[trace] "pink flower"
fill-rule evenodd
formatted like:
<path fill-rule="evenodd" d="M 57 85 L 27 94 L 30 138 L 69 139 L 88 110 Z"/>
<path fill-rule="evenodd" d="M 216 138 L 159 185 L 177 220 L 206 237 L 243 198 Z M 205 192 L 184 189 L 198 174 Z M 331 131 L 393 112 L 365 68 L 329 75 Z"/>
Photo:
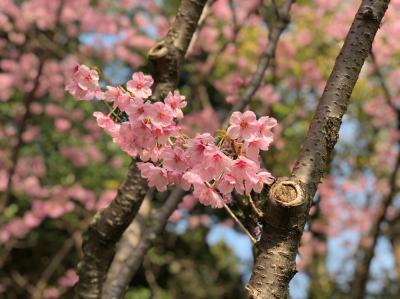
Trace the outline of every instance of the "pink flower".
<path fill-rule="evenodd" d="M 223 194 L 228 194 L 232 192 L 235 187 L 236 183 L 237 184 L 236 180 L 233 176 L 228 173 L 227 173 L 221 177 L 219 181 L 218 179 L 217 186 L 218 190 Z"/>
<path fill-rule="evenodd" d="M 264 116 L 265 117 L 261 117 L 258 121 L 259 133 L 263 136 L 270 137 L 271 135 L 271 129 L 277 125 L 277 122 L 275 118 Z"/>
<path fill-rule="evenodd" d="M 265 151 L 268 150 L 269 146 L 272 142 L 273 140 L 272 136 L 270 137 L 264 138 L 256 137 L 252 137 L 248 139 L 245 141 L 242 149 L 245 151 L 247 157 L 252 160 L 257 161 L 258 161 L 259 155 L 259 151 L 261 150 Z"/>
<path fill-rule="evenodd" d="M 183 218 L 183 216 L 182 211 L 181 211 L 177 209 L 176 209 L 171 215 L 168 220 L 172 223 L 176 223 Z"/>
<path fill-rule="evenodd" d="M 256 115 L 251 111 L 247 111 L 243 113 L 239 112 L 233 113 L 230 119 L 230 126 L 227 131 L 227 134 L 233 139 L 237 139 L 241 138 L 243 139 L 247 139 L 253 136 L 257 133 L 258 126 L 257 125 Z"/>
<path fill-rule="evenodd" d="M 163 167 L 169 171 L 175 172 L 182 173 L 186 171 L 188 167 L 187 162 L 187 158 L 185 153 L 181 148 L 175 147 L 173 148 L 169 148 L 163 151 L 162 155 L 163 161 Z"/>
<path fill-rule="evenodd" d="M 72 269 L 68 269 L 63 276 L 58 279 L 58 283 L 61 287 L 68 288 L 72 287 L 78 282 L 79 278 L 75 271 Z"/>
<path fill-rule="evenodd" d="M 204 182 L 202 178 L 196 173 L 192 171 L 188 171 L 182 176 L 182 180 L 181 184 L 183 189 L 187 191 L 188 190 L 189 190 L 191 185 L 192 185 L 196 188 L 205 186 L 204 185 Z"/>
<path fill-rule="evenodd" d="M 188 156 L 190 156 L 191 160 L 193 163 L 197 163 L 203 159 L 205 150 L 209 145 L 214 143 L 214 138 L 208 133 L 204 133 L 206 134 L 197 135 L 195 138 L 188 140 Z"/>
<path fill-rule="evenodd" d="M 45 289 L 43 293 L 43 298 L 46 299 L 54 299 L 59 298 L 61 294 L 59 290 L 53 287 L 52 287 Z"/>
<path fill-rule="evenodd" d="M 195 188 L 194 192 L 193 194 L 197 197 L 199 198 L 199 202 L 206 206 L 210 205 L 211 207 L 216 208 L 222 208 L 224 204 L 224 201 L 220 194 L 212 187 L 208 186 L 205 186 L 201 188 Z"/>
<path fill-rule="evenodd" d="M 120 124 L 119 130 L 118 134 L 114 135 L 117 137 L 113 140 L 120 146 L 120 148 L 131 156 L 134 157 L 138 154 L 138 150 L 140 149 L 140 143 L 138 139 L 133 132 L 135 131 L 132 129 L 133 125 L 129 122 L 125 122 Z"/>
<path fill-rule="evenodd" d="M 128 91 L 132 92 L 138 97 L 146 99 L 152 95 L 151 87 L 153 83 L 153 78 L 149 75 L 145 75 L 141 72 L 137 72 L 132 75 L 132 80 L 129 80 L 126 85 L 128 90 Z"/>
<path fill-rule="evenodd" d="M 185 107 L 186 107 L 187 103 L 185 100 L 185 96 L 180 95 L 179 91 L 174 91 L 173 95 L 170 91 L 164 101 L 166 105 L 170 106 L 173 112 L 174 117 L 179 118 L 183 118 L 183 113 L 181 109 Z"/>
<path fill-rule="evenodd" d="M 59 118 L 57 119 L 56 119 L 54 124 L 56 129 L 61 132 L 65 132 L 69 130 L 71 128 L 71 124 L 69 120 L 63 118 Z"/>
<path fill-rule="evenodd" d="M 42 219 L 35 214 L 36 213 L 30 212 L 26 212 L 23 218 L 23 220 L 24 222 L 27 227 L 32 229 L 33 228 L 38 227 L 41 222 Z"/>
<path fill-rule="evenodd" d="M 221 151 L 218 147 L 214 146 L 208 146 L 204 152 L 204 159 L 197 167 L 203 178 L 208 181 L 224 172 L 231 166 L 233 161 Z"/>
<path fill-rule="evenodd" d="M 136 164 L 141 171 L 142 177 L 146 178 L 148 181 L 149 186 L 151 187 L 155 186 L 158 191 L 161 192 L 166 190 L 167 188 L 168 183 L 167 174 L 166 170 L 160 167 L 156 167 L 151 163 L 146 163 L 140 162 Z"/>
<path fill-rule="evenodd" d="M 128 115 L 131 121 L 138 120 L 145 118 L 145 106 L 150 105 L 152 104 L 148 103 L 144 103 L 143 100 L 143 99 L 137 97 L 136 96 L 124 110 Z"/>
<path fill-rule="evenodd" d="M 260 169 L 257 163 L 245 157 L 242 156 L 235 160 L 231 168 L 229 173 L 237 182 L 235 186 L 236 191 L 241 194 L 249 194 L 249 189 L 250 191 L 252 185 L 257 182 L 255 179 L 257 171 Z"/>
<path fill-rule="evenodd" d="M 162 152 L 162 148 L 157 145 L 156 145 L 151 149 L 143 149 L 143 150 L 140 154 L 140 159 L 145 162 L 150 160 L 155 163 L 159 160 Z"/>
<path fill-rule="evenodd" d="M 173 112 L 170 106 L 164 104 L 164 103 L 160 102 L 156 102 L 156 103 L 149 105 L 145 106 L 144 108 L 146 113 L 149 117 L 152 123 L 156 125 L 165 126 L 172 124 L 173 120 Z"/>
<path fill-rule="evenodd" d="M 92 99 L 96 96 L 101 96 L 101 92 L 98 84 L 99 78 L 98 74 L 95 70 L 91 70 L 90 68 L 85 65 L 77 65 L 74 70 L 74 72 L 70 81 L 66 86 L 66 90 L 72 94 L 75 98 L 82 100 L 88 100 Z"/>
<path fill-rule="evenodd" d="M 110 116 L 99 112 L 94 112 L 98 125 L 113 137 L 113 141 L 124 151 L 133 157 L 139 156 L 142 161 L 153 161 L 136 163 L 150 187 L 156 187 L 158 191 L 165 191 L 170 184 L 177 184 L 187 191 L 193 186 L 193 196 L 203 204 L 218 208 L 231 201 L 231 193 L 235 190 L 241 194 L 249 195 L 252 191 L 261 192 L 264 185 L 272 183 L 274 179 L 268 171 L 259 168 L 259 150 L 267 150 L 273 139 L 272 129 L 277 123 L 275 119 L 263 116 L 258 120 L 253 112 L 233 112 L 227 134 L 231 139 L 222 139 L 218 147 L 213 136 L 207 133 L 191 138 L 184 134 L 183 126 L 176 123 L 176 118 L 183 118 L 182 108 L 186 106 L 185 97 L 176 92 L 170 92 L 163 102 L 152 103 L 143 99 L 151 97 L 152 78 L 141 73 L 135 73 L 127 84 L 128 89 L 134 96 L 127 93 L 120 87 L 111 87 L 102 95 L 105 101 L 113 101 L 122 110 L 128 114 L 129 120 L 121 123 L 115 123 Z M 75 72 L 74 81 L 75 92 L 88 93 L 99 92 L 97 72 L 93 75 L 91 70 L 84 66 L 79 66 Z M 46 216 L 54 217 L 64 214 L 74 208 L 73 204 L 62 199 L 58 201 L 53 200 L 45 204 Z M 95 197 L 75 187 L 73 198 L 82 202 L 90 209 L 99 207 L 95 202 Z M 83 154 L 77 149 L 68 152 L 64 151 L 64 155 L 74 160 L 80 155 L 88 161 L 91 153 L 92 159 L 97 153 L 87 150 Z M 234 84 L 241 85 L 246 83 L 238 76 Z M 178 211 L 173 218 L 179 219 Z M 58 116 L 64 116 L 64 114 L 57 112 Z M 204 117 L 204 122 L 210 121 Z M 190 206 L 196 202 L 192 200 Z"/>
<path fill-rule="evenodd" d="M 240 179 L 247 179 L 252 176 L 252 175 L 258 171 L 259 167 L 254 161 L 242 156 L 241 156 L 236 160 L 234 160 L 234 162 L 231 168 L 231 173 L 233 174 L 235 178 Z"/>
<path fill-rule="evenodd" d="M 118 87 L 114 87 L 108 86 L 107 87 L 108 90 L 104 93 L 104 98 L 105 100 L 110 102 L 114 101 L 117 107 L 118 106 L 121 110 L 125 111 L 125 110 L 131 102 L 131 98 L 129 94 L 125 93 L 124 93 L 122 89 Z"/>
<path fill-rule="evenodd" d="M 153 149 L 156 146 L 157 140 L 155 139 L 151 128 L 144 123 L 144 121 L 138 121 L 131 124 L 130 130 L 128 127 L 125 135 L 129 137 L 130 136 L 134 137 L 137 145 L 139 147 L 149 150 Z"/>
<path fill-rule="evenodd" d="M 264 184 L 268 184 L 268 185 L 272 184 L 275 180 L 273 176 L 268 171 L 264 170 L 257 173 L 255 178 L 255 182 L 253 186 L 251 186 L 254 191 L 254 192 L 259 193 L 261 192 Z M 249 191 L 248 195 L 250 193 Z"/>
<path fill-rule="evenodd" d="M 115 123 L 114 122 L 109 116 L 101 112 L 94 112 L 93 115 L 96 119 L 98 126 L 102 128 L 109 134 L 114 137 L 115 136 L 119 133 L 120 125 Z"/>

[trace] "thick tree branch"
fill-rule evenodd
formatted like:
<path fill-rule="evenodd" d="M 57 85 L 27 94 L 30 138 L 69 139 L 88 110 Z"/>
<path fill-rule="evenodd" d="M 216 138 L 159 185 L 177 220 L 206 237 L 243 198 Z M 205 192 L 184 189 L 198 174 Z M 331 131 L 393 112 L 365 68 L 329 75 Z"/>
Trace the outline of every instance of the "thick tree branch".
<path fill-rule="evenodd" d="M 295 0 L 286 0 L 282 7 L 278 12 L 278 19 L 277 21 L 270 30 L 269 35 L 267 48 L 265 50 L 262 54 L 258 63 L 257 68 L 248 86 L 242 95 L 239 100 L 232 108 L 229 114 L 227 115 L 231 115 L 235 111 L 242 111 L 250 102 L 262 82 L 264 75 L 272 60 L 275 56 L 275 52 L 278 44 L 279 39 L 282 33 L 286 28 L 289 22 L 289 14 L 291 6 Z M 223 128 L 228 127 L 228 121 L 224 121 Z"/>
<path fill-rule="evenodd" d="M 78 268 L 79 282 L 76 288 L 76 294 L 78 298 L 91 299 L 99 298 L 103 283 L 106 277 L 108 269 L 114 255 L 116 242 L 118 242 L 125 230 L 132 221 L 137 213 L 145 195 L 148 190 L 147 182 L 141 177 L 135 161 L 131 162 L 126 179 L 120 187 L 117 195 L 113 202 L 105 209 L 96 215 L 83 237 L 83 258 Z M 191 39 L 196 27 L 206 0 L 181 0 L 175 20 L 165 38 L 150 49 L 148 56 L 154 67 L 153 76 L 156 81 L 153 100 L 159 100 L 176 87 L 179 79 L 180 68 Z"/>
<path fill-rule="evenodd" d="M 119 260 L 111 266 L 118 267 L 119 271 L 115 271 L 112 267 L 103 288 L 102 299 L 118 299 L 123 298 L 124 293 L 132 278 L 141 265 L 145 255 L 152 245 L 154 241 L 162 232 L 167 222 L 169 217 L 177 207 L 184 193 L 184 191 L 179 188 L 175 188 L 171 193 L 161 208 L 155 210 L 146 223 L 147 228 L 142 232 L 138 242 L 130 242 L 128 238 L 124 243 L 121 244 L 121 250 L 126 253 L 118 255 Z"/>
<path fill-rule="evenodd" d="M 312 199 L 329 163 L 332 152 L 337 140 L 342 118 L 348 106 L 350 97 L 362 67 L 370 51 L 373 40 L 390 0 L 363 0 L 336 61 L 318 105 L 307 136 L 294 167 L 290 178 L 280 178 L 271 188 L 265 213 L 262 237 L 258 245 L 252 276 L 247 287 L 251 299 L 271 298 L 286 298 L 288 294 L 288 284 L 296 272 L 295 259 L 300 240 L 308 214 Z"/>
<path fill-rule="evenodd" d="M 162 97 L 166 96 L 168 92 L 173 90 L 176 88 L 179 78 L 179 74 L 181 66 L 193 35 L 197 27 L 197 25 L 207 0 L 182 0 L 178 9 L 175 20 L 168 33 L 165 39 L 159 42 L 149 51 L 148 56 L 154 67 L 153 74 L 156 84 L 153 100 L 158 100 Z"/>
<path fill-rule="evenodd" d="M 113 257 L 116 244 L 138 210 L 147 190 L 145 180 L 141 178 L 140 173 L 136 167 L 135 161 L 132 161 L 126 178 L 118 190 L 118 194 L 108 207 L 96 215 L 84 234 L 83 239 L 82 249 L 84 257 L 78 267 L 78 274 L 80 279 L 76 289 L 78 298 L 99 298 L 102 285 L 110 263 Z"/>

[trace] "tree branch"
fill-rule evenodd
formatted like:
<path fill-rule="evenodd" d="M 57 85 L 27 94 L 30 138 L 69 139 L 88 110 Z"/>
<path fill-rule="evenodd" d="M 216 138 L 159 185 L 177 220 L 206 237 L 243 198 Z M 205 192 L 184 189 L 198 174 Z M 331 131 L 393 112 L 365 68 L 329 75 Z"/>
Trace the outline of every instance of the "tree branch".
<path fill-rule="evenodd" d="M 11 166 L 8 172 L 8 177 L 7 182 L 6 189 L 0 199 L 0 215 L 8 203 L 11 194 L 12 186 L 12 181 L 16 168 L 22 147 L 24 143 L 22 137 L 28 123 L 28 121 L 31 116 L 31 105 L 36 99 L 35 94 L 40 84 L 40 79 L 45 61 L 39 61 L 38 71 L 35 79 L 34 84 L 30 92 L 26 96 L 24 106 L 25 110 L 16 134 L 17 138 L 17 142 L 12 150 L 11 157 Z"/>
<path fill-rule="evenodd" d="M 179 79 L 179 74 L 181 66 L 193 35 L 197 27 L 197 25 L 207 0 L 182 0 L 178 9 L 176 16 L 175 21 L 167 34 L 166 38 L 159 42 L 152 48 L 149 50 L 148 57 L 154 66 L 153 75 L 155 79 L 156 85 L 155 91 L 152 100 L 158 100 L 167 95 L 167 93 L 175 89 Z"/>
<path fill-rule="evenodd" d="M 247 287 L 249 297 L 253 299 L 270 298 L 286 298 L 288 294 L 288 284 L 296 272 L 295 259 L 300 240 L 308 214 L 312 199 L 328 165 L 332 151 L 337 141 L 342 118 L 349 104 L 349 100 L 362 67 L 370 51 L 373 40 L 390 0 L 363 0 L 339 54 L 318 105 L 307 136 L 294 167 L 290 178 L 280 178 L 270 189 L 267 208 L 265 214 L 262 237 L 258 244 L 255 262 L 252 275 Z"/>
<path fill-rule="evenodd" d="M 377 77 L 381 86 L 384 96 L 385 99 L 388 105 L 395 111 L 397 110 L 396 106 L 393 104 L 392 97 L 390 93 L 389 89 L 386 83 L 383 75 L 376 60 L 375 55 L 371 49 L 370 55 L 373 67 L 374 67 L 374 70 Z"/>
<path fill-rule="evenodd" d="M 190 58 L 192 56 L 194 47 L 199 36 L 201 29 L 204 27 L 206 20 L 209 15 L 211 10 L 211 6 L 213 5 L 216 0 L 208 0 L 206 5 L 203 10 L 199 20 L 195 31 L 188 47 L 185 57 L 186 60 Z"/>
<path fill-rule="evenodd" d="M 267 47 L 261 56 L 256 70 L 252 77 L 251 81 L 239 100 L 232 108 L 228 115 L 230 115 L 235 111 L 243 111 L 250 102 L 260 85 L 264 77 L 266 71 L 270 64 L 271 60 L 275 57 L 275 53 L 278 43 L 280 37 L 282 33 L 286 28 L 290 20 L 289 15 L 291 5 L 296 1 L 292 0 L 286 0 L 278 15 L 278 20 L 273 26 L 269 33 L 268 43 Z M 229 119 L 224 122 L 222 127 L 225 128 L 228 126 Z"/>
<path fill-rule="evenodd" d="M 117 195 L 113 202 L 105 209 L 96 215 L 83 237 L 83 258 L 78 267 L 79 282 L 76 288 L 76 294 L 78 298 L 90 299 L 99 298 L 103 283 L 106 277 L 108 269 L 114 255 L 116 242 L 120 239 L 124 231 L 132 221 L 137 213 L 145 195 L 148 190 L 147 182 L 141 177 L 140 172 L 137 168 L 135 161 L 131 162 L 126 179 L 120 187 Z M 148 56 L 154 67 L 153 75 L 156 84 L 152 100 L 159 100 L 176 87 L 179 79 L 180 68 L 191 39 L 196 27 L 206 0 L 181 0 L 175 20 L 165 38 L 159 42 L 149 51 Z"/>
<path fill-rule="evenodd" d="M 135 218 L 126 230 L 123 235 L 117 246 L 117 249 L 115 255 L 111 264 L 105 281 L 103 287 L 103 293 L 105 293 L 111 283 L 110 281 L 113 281 L 118 278 L 119 274 L 126 265 L 126 261 L 138 245 L 140 241 L 143 237 L 149 218 L 151 214 L 151 202 L 154 196 L 154 190 L 150 190 L 146 196 L 144 200 L 138 213 Z"/>
<path fill-rule="evenodd" d="M 235 222 L 240 228 L 249 238 L 253 244 L 253 246 L 257 242 L 255 238 L 247 229 L 243 224 L 236 216 L 226 203 L 224 203 L 224 207 L 225 209 L 231 217 L 232 217 Z"/>
<path fill-rule="evenodd" d="M 61 248 L 60 248 L 42 273 L 39 279 L 36 284 L 32 293 L 32 299 L 38 299 L 43 298 L 43 291 L 47 285 L 48 281 L 57 269 L 73 247 L 75 243 L 72 236 L 66 240 Z"/>
<path fill-rule="evenodd" d="M 125 291 L 133 276 L 139 268 L 145 255 L 152 245 L 155 239 L 160 235 L 166 224 L 169 217 L 178 205 L 184 193 L 184 191 L 179 188 L 175 188 L 171 193 L 161 208 L 153 212 L 146 224 L 146 229 L 141 233 L 142 237 L 139 238 L 139 242 L 129 242 L 128 238 L 121 246 L 121 251 L 124 251 L 125 253 L 118 255 L 118 259 L 117 263 L 113 263 L 103 289 L 102 295 L 101 299 L 119 299 L 123 297 Z"/>
<path fill-rule="evenodd" d="M 102 285 L 113 257 L 116 244 L 125 230 L 136 214 L 142 202 L 144 196 L 147 190 L 146 186 L 146 182 L 141 176 L 139 171 L 136 167 L 135 161 L 132 161 L 126 178 L 120 187 L 116 197 L 107 208 L 98 213 L 93 220 L 84 234 L 82 248 L 83 254 L 83 258 L 78 267 L 78 274 L 80 279 L 76 289 L 78 298 L 99 298 Z"/>

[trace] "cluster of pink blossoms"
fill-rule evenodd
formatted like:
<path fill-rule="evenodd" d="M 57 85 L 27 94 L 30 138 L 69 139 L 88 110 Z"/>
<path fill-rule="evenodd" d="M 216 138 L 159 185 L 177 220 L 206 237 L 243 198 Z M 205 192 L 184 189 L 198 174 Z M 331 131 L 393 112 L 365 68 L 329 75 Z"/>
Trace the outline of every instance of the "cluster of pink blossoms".
<path fill-rule="evenodd" d="M 70 82 L 67 87 L 68 91 L 77 98 L 87 100 L 96 97 L 101 100 L 114 103 L 114 107 L 126 113 L 128 120 L 121 122 L 115 122 L 112 117 L 101 112 L 94 112 L 98 125 L 104 129 L 123 150 L 133 157 L 139 156 L 143 162 L 137 163 L 143 177 L 147 179 L 150 187 L 156 187 L 158 191 L 165 191 L 168 185 L 175 184 L 188 191 L 193 185 L 193 195 L 203 204 L 218 208 L 231 201 L 231 194 L 235 189 L 239 194 L 250 195 L 251 191 L 260 193 L 264 184 L 271 184 L 274 179 L 270 173 L 260 167 L 260 150 L 266 151 L 274 140 L 271 130 L 277 123 L 274 118 L 264 117 L 257 119 L 255 114 L 250 111 L 242 112 L 234 112 L 231 117 L 229 128 L 215 137 L 207 133 L 198 135 L 191 138 L 183 133 L 178 121 L 183 118 L 182 108 L 186 106 L 185 98 L 177 91 L 169 93 L 163 102 L 152 102 L 147 100 L 152 94 L 151 87 L 153 83 L 152 77 L 139 72 L 133 74 L 132 80 L 128 81 L 125 90 L 122 86 L 116 87 L 108 87 L 106 92 L 101 91 L 98 84 L 99 77 L 96 71 L 91 70 L 85 66 L 77 66 Z"/>

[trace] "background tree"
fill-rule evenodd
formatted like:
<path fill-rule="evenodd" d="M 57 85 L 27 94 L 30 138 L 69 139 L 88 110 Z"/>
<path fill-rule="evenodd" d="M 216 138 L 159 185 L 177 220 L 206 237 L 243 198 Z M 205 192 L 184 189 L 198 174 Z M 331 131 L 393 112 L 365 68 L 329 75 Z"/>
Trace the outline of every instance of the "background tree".
<path fill-rule="evenodd" d="M 1 156 L 0 160 L 1 218 L 1 289 L 3 298 L 33 297 L 38 298 L 72 297 L 71 287 L 76 281 L 75 267 L 81 256 L 81 233 L 85 231 L 93 214 L 114 198 L 119 184 L 124 178 L 130 160 L 96 125 L 91 113 L 95 110 L 109 111 L 100 103 L 77 102 L 63 91 L 77 62 L 98 67 L 102 74 L 101 86 L 124 83 L 137 69 L 152 74 L 156 69 L 147 60 L 146 53 L 165 37 L 180 3 L 147 1 L 145 5 L 132 1 L 32 1 L 1 1 L 0 6 L 0 78 Z M 188 99 L 185 121 L 188 130 L 216 131 L 233 107 L 248 97 L 248 106 L 260 116 L 267 114 L 276 118 L 279 124 L 274 131 L 275 144 L 263 158 L 274 177 L 288 175 L 303 141 L 318 98 L 321 94 L 340 47 L 358 7 L 358 1 L 298 1 L 290 10 L 290 25 L 281 33 L 288 20 L 285 14 L 286 1 L 218 1 L 205 4 L 181 69 L 178 88 Z M 380 216 L 377 243 L 363 237 L 362 245 L 375 251 L 366 292 L 371 296 L 393 298 L 398 292 L 395 264 L 397 237 L 396 179 L 389 185 L 389 177 L 396 171 L 397 139 L 398 58 L 399 45 L 397 41 L 399 1 L 392 1 L 373 46 L 374 60 L 369 58 L 352 95 L 352 101 L 344 121 L 329 173 L 318 190 L 298 255 L 298 270 L 289 293 L 296 298 L 308 293 L 315 298 L 352 295 L 351 283 L 358 239 L 375 229 L 368 220 Z M 211 209 L 198 204 L 191 206 L 189 196 L 172 215 L 165 234 L 156 234 L 155 247 L 149 251 L 131 283 L 126 296 L 139 297 L 179 298 L 185 296 L 228 298 L 240 293 L 237 282 L 243 274 L 243 284 L 248 280 L 249 268 L 239 264 L 229 247 L 208 243 L 206 238 L 225 224 L 241 237 L 243 232 L 224 210 Z M 257 229 L 257 220 L 246 218 L 248 204 L 238 199 L 231 208 L 253 235 Z M 162 207 L 169 194 L 149 194 L 152 210 Z M 257 73 L 261 81 L 253 96 L 246 96 Z M 392 198 L 383 214 L 379 207 L 391 191 Z M 332 260 L 349 260 L 346 267 L 338 268 Z M 272 46 L 277 35 L 275 56 Z M 238 241 L 236 248 L 248 243 Z"/>

